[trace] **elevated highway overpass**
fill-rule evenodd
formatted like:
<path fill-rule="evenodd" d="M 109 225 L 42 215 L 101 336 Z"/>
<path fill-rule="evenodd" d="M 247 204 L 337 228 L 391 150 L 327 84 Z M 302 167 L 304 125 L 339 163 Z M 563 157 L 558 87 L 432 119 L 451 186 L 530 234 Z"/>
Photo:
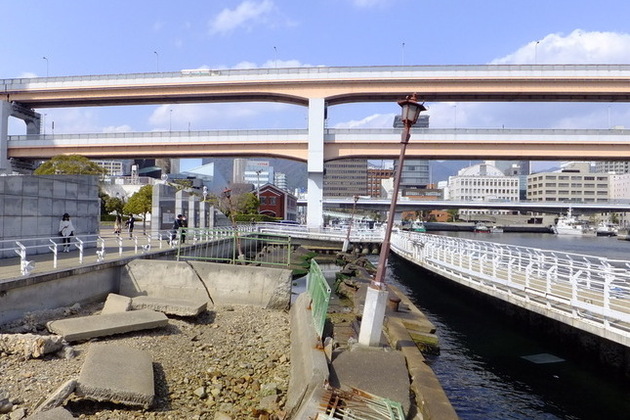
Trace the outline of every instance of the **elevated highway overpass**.
<path fill-rule="evenodd" d="M 114 147 L 97 146 L 67 147 L 58 139 L 39 152 L 13 144 L 9 156 L 8 120 L 11 115 L 26 121 L 26 136 L 40 135 L 41 120 L 35 109 L 43 108 L 215 102 L 281 102 L 308 107 L 308 124 L 305 144 L 303 138 L 267 145 L 245 146 L 252 155 L 280 156 L 283 148 L 290 149 L 293 158 L 307 161 L 309 200 L 308 224 L 315 227 L 322 224 L 323 181 L 324 161 L 347 157 L 373 157 L 380 146 L 379 158 L 395 156 L 399 146 L 391 133 L 360 138 L 353 134 L 343 137 L 341 131 L 332 136 L 325 126 L 327 107 L 354 102 L 395 102 L 414 92 L 422 101 L 519 102 L 630 102 L 630 65 L 474 65 L 468 66 L 307 67 L 296 68 L 223 70 L 219 69 L 197 69 L 178 72 L 10 79 L 0 80 L 0 171 L 5 172 L 11 169 L 10 157 L 27 157 L 37 154 L 70 153 L 74 150 L 101 156 L 113 156 Z M 435 138 L 429 133 L 413 133 L 409 156 L 442 159 L 509 159 L 517 156 L 521 159 L 587 158 L 592 159 L 627 159 L 630 153 L 622 138 L 609 144 L 593 141 L 585 141 L 573 136 L 556 141 L 542 142 L 535 148 L 533 140 L 512 145 L 498 136 L 466 138 L 461 131 Z M 188 141 L 168 148 L 169 156 L 198 156 L 231 152 L 243 145 L 210 146 Z M 162 144 L 144 145 L 143 156 L 155 156 L 165 152 Z"/>
<path fill-rule="evenodd" d="M 308 162 L 308 130 L 303 129 L 269 130 L 234 130 L 188 131 L 25 135 L 8 136 L 8 158 L 47 159 L 59 154 L 78 154 L 92 158 L 169 157 L 194 157 L 217 156 L 246 157 L 257 156 L 276 157 Z M 413 129 L 406 155 L 411 158 L 431 159 L 558 160 L 559 155 L 568 160 L 630 160 L 630 130 L 625 129 L 579 130 L 557 129 Z M 398 159 L 400 150 L 400 129 L 325 129 L 324 134 L 324 161 L 349 158 L 386 159 Z"/>

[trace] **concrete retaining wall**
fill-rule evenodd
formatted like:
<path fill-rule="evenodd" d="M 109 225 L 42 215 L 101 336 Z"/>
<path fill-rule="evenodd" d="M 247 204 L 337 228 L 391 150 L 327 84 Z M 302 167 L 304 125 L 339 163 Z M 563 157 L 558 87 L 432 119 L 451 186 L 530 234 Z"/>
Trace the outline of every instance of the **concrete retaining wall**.
<path fill-rule="evenodd" d="M 310 307 L 310 296 L 306 293 L 301 293 L 291 308 L 291 373 L 286 406 L 285 408 L 290 418 L 301 419 L 312 418 L 318 411 L 318 406 L 324 391 L 324 383 L 329 379 L 329 370 L 328 363 L 313 321 L 312 311 Z"/>
<path fill-rule="evenodd" d="M 105 300 L 107 294 L 118 289 L 118 281 L 121 262 L 112 262 L 98 265 L 93 265 L 23 278 L 0 284 L 0 324 L 8 322 L 22 317 L 29 312 L 72 306 L 77 303 L 87 303 Z"/>
<path fill-rule="evenodd" d="M 214 303 L 252 305 L 281 310 L 289 308 L 291 295 L 291 271 L 284 269 L 255 267 L 193 261 L 151 261 L 139 259 L 128 263 L 121 272 L 120 287 L 119 293 L 128 296 L 148 295 L 156 297 L 168 297 L 174 294 L 183 298 L 198 299 L 202 296 L 213 301 Z"/>

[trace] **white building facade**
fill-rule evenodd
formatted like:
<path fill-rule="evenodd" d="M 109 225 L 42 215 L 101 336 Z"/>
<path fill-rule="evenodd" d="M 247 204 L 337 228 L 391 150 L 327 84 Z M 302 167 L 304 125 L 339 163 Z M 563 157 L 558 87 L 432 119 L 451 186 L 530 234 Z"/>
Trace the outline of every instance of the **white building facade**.
<path fill-rule="evenodd" d="M 518 176 L 505 176 L 501 170 L 493 166 L 483 163 L 461 169 L 456 176 L 449 177 L 448 186 L 448 196 L 450 200 L 455 201 L 482 202 L 504 201 L 519 202 L 520 181 Z M 470 209 L 460 209 L 460 218 L 467 219 L 469 216 L 483 214 L 508 214 L 512 211 L 493 209 L 480 209 L 476 210 Z"/>

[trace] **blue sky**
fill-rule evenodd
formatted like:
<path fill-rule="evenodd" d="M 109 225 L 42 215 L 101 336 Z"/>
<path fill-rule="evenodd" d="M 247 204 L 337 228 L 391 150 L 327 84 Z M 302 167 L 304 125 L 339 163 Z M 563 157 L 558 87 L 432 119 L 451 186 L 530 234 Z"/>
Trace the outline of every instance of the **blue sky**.
<path fill-rule="evenodd" d="M 181 1 L 176 2 L 152 0 L 66 1 L 4 1 L 0 29 L 0 78 L 168 71 L 196 68 L 286 67 L 309 66 L 432 65 L 506 63 L 599 63 L 630 64 L 630 3 L 626 0 L 601 0 L 597 3 L 571 0 L 480 0 L 326 0 L 305 2 L 290 0 Z M 306 128 L 306 109 L 282 104 L 255 103 L 251 104 L 198 104 L 108 108 L 38 109 L 45 117 L 45 130 L 67 133 L 118 131 L 187 130 L 245 128 Z M 509 128 L 589 128 L 630 127 L 630 106 L 623 104 L 536 104 L 428 103 L 432 127 Z M 328 127 L 389 127 L 399 108 L 395 103 L 342 105 L 329 110 Z M 23 134 L 23 125 L 13 121 L 10 126 L 11 134 Z"/>

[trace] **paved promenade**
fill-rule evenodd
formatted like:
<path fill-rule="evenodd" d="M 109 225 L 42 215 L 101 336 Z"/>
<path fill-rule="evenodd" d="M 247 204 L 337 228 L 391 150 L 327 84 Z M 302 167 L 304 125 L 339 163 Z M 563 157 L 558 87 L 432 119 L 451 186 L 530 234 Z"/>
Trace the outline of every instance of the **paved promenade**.
<path fill-rule="evenodd" d="M 91 243 L 91 247 L 84 249 L 82 263 L 79 250 L 75 245 L 71 245 L 71 251 L 67 253 L 58 252 L 56 267 L 54 261 L 54 254 L 50 251 L 42 254 L 32 255 L 27 252 L 27 260 L 32 262 L 31 274 L 38 274 L 94 264 L 98 262 L 100 247 L 95 247 Z M 138 231 L 137 242 L 124 234 L 121 247 L 115 234 L 105 234 L 101 236 L 105 241 L 105 253 L 103 257 L 103 262 L 110 262 L 119 259 L 124 259 L 158 251 L 166 251 L 170 248 L 166 241 L 162 241 L 162 248 L 157 240 L 151 241 L 151 247 L 148 251 L 143 247 L 148 243 L 145 235 Z M 25 277 L 21 272 L 21 259 L 16 253 L 15 257 L 0 259 L 0 281 Z M 57 248 L 61 250 L 62 246 Z"/>

